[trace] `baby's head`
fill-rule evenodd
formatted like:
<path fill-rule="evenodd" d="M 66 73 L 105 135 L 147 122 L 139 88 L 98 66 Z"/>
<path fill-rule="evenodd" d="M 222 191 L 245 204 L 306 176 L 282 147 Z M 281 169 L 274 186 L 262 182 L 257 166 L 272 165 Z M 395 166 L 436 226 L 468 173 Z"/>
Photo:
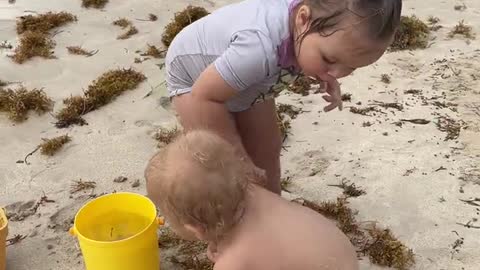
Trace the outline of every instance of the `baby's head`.
<path fill-rule="evenodd" d="M 327 75 L 337 78 L 344 77 L 352 73 L 355 69 L 370 65 L 380 58 L 394 39 L 395 33 L 400 23 L 402 0 L 304 0 L 296 7 L 292 21 L 293 34 L 296 44 L 295 49 L 298 64 L 306 75 L 324 80 Z"/>
<path fill-rule="evenodd" d="M 196 130 L 181 135 L 173 142 L 153 157 L 146 168 L 145 175 L 147 182 L 147 189 L 149 196 L 159 208 L 175 232 L 184 239 L 195 240 L 217 241 L 233 227 L 241 217 L 243 213 L 251 169 L 236 155 L 234 147 L 222 138 L 209 131 Z"/>

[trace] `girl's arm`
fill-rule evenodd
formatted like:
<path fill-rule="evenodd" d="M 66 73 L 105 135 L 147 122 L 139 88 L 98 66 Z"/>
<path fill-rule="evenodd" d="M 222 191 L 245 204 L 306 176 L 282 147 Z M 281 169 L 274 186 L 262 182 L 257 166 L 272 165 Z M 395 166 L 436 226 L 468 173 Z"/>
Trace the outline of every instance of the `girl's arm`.
<path fill-rule="evenodd" d="M 181 102 L 176 104 L 178 110 L 181 111 L 181 118 L 182 124 L 186 130 L 200 128 L 208 128 L 218 133 L 235 146 L 240 155 L 246 158 L 248 162 L 251 162 L 243 146 L 241 138 L 238 133 L 234 119 L 226 107 L 226 101 L 235 95 L 238 91 L 230 86 L 220 75 L 213 64 L 204 70 L 192 87 L 191 95 L 186 95 L 182 98 Z"/>

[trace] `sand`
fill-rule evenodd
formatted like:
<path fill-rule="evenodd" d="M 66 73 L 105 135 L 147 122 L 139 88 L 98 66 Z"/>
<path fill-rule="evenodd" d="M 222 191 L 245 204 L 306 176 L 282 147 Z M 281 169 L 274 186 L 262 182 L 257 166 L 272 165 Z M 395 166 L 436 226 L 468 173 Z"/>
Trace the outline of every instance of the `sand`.
<path fill-rule="evenodd" d="M 480 4 L 477 0 L 453 1 L 404 1 L 404 15 L 414 14 L 425 20 L 431 15 L 439 17 L 443 28 L 432 34 L 431 46 L 424 50 L 388 53 L 375 64 L 355 72 L 353 76 L 341 80 L 343 92 L 352 93 L 352 103 L 346 103 L 343 111 L 323 112 L 324 101 L 318 93 L 303 97 L 289 93 L 282 94 L 277 101 L 301 107 L 305 111 L 292 121 L 292 129 L 282 154 L 283 175 L 293 179 L 288 198 L 302 197 L 317 201 L 335 199 L 343 191 L 328 185 L 340 183 L 344 179 L 351 181 L 365 190 L 367 194 L 349 200 L 360 221 L 374 221 L 389 229 L 416 254 L 416 265 L 411 269 L 479 269 L 480 253 L 479 207 L 460 201 L 478 197 L 480 190 L 480 171 L 478 164 L 480 153 L 480 43 L 478 39 L 469 42 L 459 37 L 448 39 L 447 34 L 462 18 L 479 34 Z M 0 79 L 20 83 L 9 85 L 14 88 L 21 84 L 28 88 L 42 88 L 55 101 L 54 112 L 63 107 L 62 100 L 72 95 L 79 95 L 96 78 L 109 69 L 131 67 L 144 73 L 148 79 L 137 88 L 122 95 L 112 103 L 84 116 L 89 125 L 57 129 L 51 114 L 42 115 L 30 114 L 28 121 L 14 125 L 4 114 L 0 114 L 0 206 L 6 206 L 17 214 L 30 208 L 44 196 L 53 201 L 40 205 L 35 214 L 18 221 L 10 221 L 10 238 L 17 234 L 27 236 L 24 240 L 7 248 L 8 270 L 84 269 L 76 240 L 67 233 L 73 215 L 92 195 L 120 191 L 130 191 L 145 194 L 143 171 L 146 162 L 157 149 L 153 134 L 158 128 L 176 125 L 174 114 L 165 104 L 164 71 L 159 69 L 162 59 L 151 59 L 135 65 L 136 50 L 147 50 L 147 44 L 159 46 L 163 28 L 175 12 L 192 3 L 211 10 L 234 1 L 204 1 L 114 0 L 102 10 L 81 8 L 80 0 L 57 0 L 47 1 L 17 0 L 15 4 L 0 2 L 0 41 L 6 41 L 15 47 L 18 41 L 15 29 L 15 18 L 32 12 L 67 11 L 77 16 L 78 21 L 56 30 L 55 59 L 36 58 L 21 65 L 13 63 L 9 57 L 11 50 L 0 49 Z M 16 162 L 35 149 L 42 139 L 69 134 L 73 140 L 53 157 L 46 157 L 37 152 L 28 158 L 29 165 Z M 396 102 L 404 105 L 404 111 L 380 108 L 376 115 L 367 116 L 350 113 L 349 106 L 363 107 L 375 101 Z M 446 133 L 440 131 L 435 124 L 441 115 L 465 123 L 457 139 L 445 141 Z M 125 16 L 139 29 L 139 33 L 126 40 L 116 39 L 123 31 L 110 22 Z M 96 182 L 96 189 L 70 194 L 71 184 L 79 179 Z M 97 54 L 89 58 L 68 54 L 66 46 L 81 46 L 87 50 L 98 50 Z M 432 121 L 425 126 L 406 122 L 400 127 L 394 124 L 400 119 L 423 118 Z M 433 105 L 435 101 L 452 102 L 458 105 L 443 108 Z M 362 269 L 380 269 L 362 258 Z M 157 14 L 159 20 L 155 22 L 136 20 L 148 18 L 149 13 Z M 382 74 L 389 74 L 392 82 L 388 85 L 379 81 Z M 404 94 L 409 89 L 421 89 L 422 95 Z M 454 5 L 463 3 L 468 7 L 462 11 L 454 11 Z M 128 177 L 127 181 L 118 184 L 112 180 L 120 176 Z M 177 269 L 163 262 L 164 269 Z M 141 184 L 137 187 L 131 187 L 138 178 Z M 367 121 L 373 124 L 367 128 L 361 125 Z M 454 248 L 455 241 L 463 244 Z"/>

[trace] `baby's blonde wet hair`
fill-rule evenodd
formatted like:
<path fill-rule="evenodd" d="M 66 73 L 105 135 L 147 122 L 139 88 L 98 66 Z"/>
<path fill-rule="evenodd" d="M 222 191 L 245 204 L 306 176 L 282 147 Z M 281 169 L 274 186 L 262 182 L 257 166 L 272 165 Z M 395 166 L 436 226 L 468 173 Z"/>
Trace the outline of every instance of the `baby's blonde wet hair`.
<path fill-rule="evenodd" d="M 208 240 L 216 240 L 220 238 L 238 222 L 245 206 L 245 200 L 253 170 L 242 161 L 236 153 L 234 147 L 221 137 L 209 131 L 203 130 L 195 130 L 179 136 L 169 145 L 153 157 L 150 161 L 145 172 L 148 192 L 161 210 L 171 215 L 182 225 L 192 225 L 202 228 Z"/>

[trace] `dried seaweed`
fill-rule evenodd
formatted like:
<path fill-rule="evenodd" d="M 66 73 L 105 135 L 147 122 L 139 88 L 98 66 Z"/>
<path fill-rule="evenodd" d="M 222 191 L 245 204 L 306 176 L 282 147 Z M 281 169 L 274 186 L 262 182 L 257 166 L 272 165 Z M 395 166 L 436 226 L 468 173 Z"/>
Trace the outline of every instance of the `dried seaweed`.
<path fill-rule="evenodd" d="M 295 119 L 302 111 L 301 109 L 289 104 L 281 104 L 281 103 L 277 105 L 277 112 L 279 113 L 288 115 L 291 119 Z"/>
<path fill-rule="evenodd" d="M 84 97 L 78 96 L 68 98 L 64 100 L 65 107 L 58 112 L 55 116 L 58 120 L 55 125 L 60 128 L 68 127 L 73 124 L 77 124 L 82 125 L 86 123 L 80 116 L 106 105 L 111 102 L 125 91 L 134 89 L 147 78 L 144 75 L 132 69 L 115 69 L 107 72 L 103 74 L 91 84 L 85 92 Z"/>
<path fill-rule="evenodd" d="M 132 184 L 131 186 L 132 188 L 136 188 L 140 186 L 141 184 L 139 179 L 136 179 Z"/>
<path fill-rule="evenodd" d="M 288 90 L 292 92 L 298 94 L 302 94 L 300 95 L 305 96 L 309 95 L 309 92 L 312 88 L 312 84 L 316 82 L 317 81 L 307 76 L 301 75 L 299 75 L 288 88 Z"/>
<path fill-rule="evenodd" d="M 459 5 L 461 4 L 458 4 L 454 6 L 454 10 L 459 11 L 463 11 L 467 9 L 467 6 L 463 3 L 464 4 Z"/>
<path fill-rule="evenodd" d="M 119 36 L 116 38 L 122 40 L 127 39 L 134 35 L 138 33 L 138 29 L 135 26 L 131 25 L 133 26 L 129 26 L 127 31 Z"/>
<path fill-rule="evenodd" d="M 368 106 L 370 107 L 360 108 L 354 107 L 350 107 L 350 112 L 355 113 L 353 114 L 358 114 L 368 116 L 368 113 L 376 111 L 375 107 L 373 106 Z"/>
<path fill-rule="evenodd" d="M 410 16 L 402 16 L 401 19 L 400 25 L 397 32 L 396 32 L 394 41 L 390 47 L 391 51 L 403 50 L 410 49 L 408 50 L 418 49 L 422 49 L 427 47 L 430 30 L 428 26 L 414 15 Z"/>
<path fill-rule="evenodd" d="M 283 191 L 290 192 L 289 190 L 288 190 L 292 183 L 292 179 L 291 177 L 287 177 L 282 179 L 281 178 L 280 184 L 282 192 Z"/>
<path fill-rule="evenodd" d="M 462 20 L 448 33 L 448 37 L 452 38 L 456 36 L 457 35 L 463 35 L 465 38 L 470 39 L 475 39 L 475 36 L 472 30 L 472 26 L 466 25 L 464 22 L 464 20 Z"/>
<path fill-rule="evenodd" d="M 187 241 L 181 239 L 168 227 L 164 227 L 160 229 L 159 240 L 159 247 L 163 249 L 170 248 L 176 249 L 175 255 L 167 257 L 167 260 L 186 269 L 199 270 L 213 270 L 213 263 L 205 256 L 207 245 L 203 242 L 197 241 L 193 242 Z"/>
<path fill-rule="evenodd" d="M 209 259 L 204 256 L 200 257 L 196 255 L 191 255 L 193 256 L 187 256 L 183 258 L 179 259 L 179 257 L 173 256 L 169 258 L 168 257 L 169 261 L 173 263 L 181 266 L 185 269 L 194 270 L 212 270 L 214 269 L 214 265 Z"/>
<path fill-rule="evenodd" d="M 21 87 L 15 90 L 9 89 L 0 89 L 0 112 L 4 112 L 8 113 L 9 119 L 15 122 L 22 122 L 26 120 L 29 111 L 33 110 L 39 115 L 41 115 L 52 110 L 53 106 L 53 102 L 45 93 L 42 89 L 38 89 L 28 90 L 23 87 Z"/>
<path fill-rule="evenodd" d="M 153 45 L 148 45 L 147 43 L 148 48 L 146 52 L 141 54 L 141 56 L 151 56 L 155 58 L 164 58 L 165 56 L 165 51 L 160 51 L 157 47 Z"/>
<path fill-rule="evenodd" d="M 358 197 L 366 194 L 367 193 L 363 190 L 359 188 L 353 183 L 349 184 L 348 181 L 342 180 L 343 181 L 339 184 L 335 185 L 330 185 L 328 186 L 338 187 L 343 189 L 343 194 L 348 197 Z"/>
<path fill-rule="evenodd" d="M 162 42 L 167 48 L 171 43 L 175 37 L 182 29 L 201 18 L 206 16 L 210 13 L 206 9 L 202 7 L 198 7 L 189 5 L 182 11 L 175 14 L 173 20 L 165 27 L 164 32 L 162 36 Z"/>
<path fill-rule="evenodd" d="M 454 140 L 458 138 L 460 135 L 461 129 L 463 125 L 460 121 L 455 121 L 455 120 L 448 117 L 440 117 L 438 118 L 437 127 L 441 132 L 446 132 L 447 134 L 444 140 L 446 141 L 450 140 Z"/>
<path fill-rule="evenodd" d="M 346 198 L 337 198 L 337 201 L 328 201 L 318 204 L 308 200 L 303 199 L 295 200 L 294 201 L 319 213 L 337 222 L 337 226 L 348 236 L 351 242 L 357 249 L 358 253 L 369 256 L 372 263 L 382 266 L 387 266 L 402 270 L 407 269 L 415 263 L 413 251 L 396 239 L 388 229 L 380 230 L 375 224 L 369 228 L 361 228 L 355 218 L 356 214 L 348 207 Z"/>
<path fill-rule="evenodd" d="M 342 94 L 341 99 L 343 102 L 351 102 L 351 100 L 352 94 L 348 93 L 344 93 L 346 94 Z"/>
<path fill-rule="evenodd" d="M 50 139 L 43 139 L 43 143 L 39 145 L 41 152 L 41 154 L 49 156 L 53 156 L 56 153 L 67 143 L 71 141 L 71 137 L 67 135 L 63 135 Z"/>
<path fill-rule="evenodd" d="M 87 51 L 79 46 L 70 46 L 66 48 L 70 54 L 77 55 L 83 55 L 88 57 L 92 56 L 98 52 L 98 50 L 96 51 Z"/>
<path fill-rule="evenodd" d="M 171 248 L 179 245 L 185 241 L 181 239 L 168 227 L 162 227 L 159 231 L 159 238 L 158 242 L 160 248 Z"/>
<path fill-rule="evenodd" d="M 330 201 L 322 202 L 318 204 L 306 199 L 296 200 L 293 202 L 299 203 L 303 206 L 307 207 L 323 215 L 328 218 L 332 219 L 336 221 L 338 226 L 345 234 L 350 235 L 356 235 L 361 234 L 357 223 L 355 219 L 356 214 L 347 206 L 348 202 L 347 202 L 346 198 L 337 198 L 337 201 Z"/>
<path fill-rule="evenodd" d="M 118 19 L 111 23 L 114 24 L 112 25 L 118 26 L 124 29 L 133 24 L 132 23 L 130 20 L 129 20 L 125 18 L 122 18 Z"/>
<path fill-rule="evenodd" d="M 428 17 L 427 21 L 430 26 L 429 29 L 432 31 L 438 31 L 442 26 L 437 24 L 441 21 L 440 20 L 438 17 L 437 17 L 432 16 Z"/>
<path fill-rule="evenodd" d="M 382 74 L 381 77 L 381 82 L 385 83 L 386 84 L 390 84 L 391 82 L 391 77 L 387 74 Z"/>
<path fill-rule="evenodd" d="M 152 21 L 157 21 L 158 20 L 158 16 L 157 16 L 154 14 L 150 13 L 149 16 L 149 20 Z"/>
<path fill-rule="evenodd" d="M 158 141 L 158 147 L 162 147 L 169 144 L 179 135 L 181 131 L 177 128 L 179 127 L 175 127 L 171 129 L 164 128 L 160 128 L 156 133 L 155 132 L 154 139 Z"/>
<path fill-rule="evenodd" d="M 91 7 L 99 9 L 103 8 L 109 1 L 110 0 L 82 0 L 82 7 L 89 8 Z"/>
<path fill-rule="evenodd" d="M 18 243 L 25 239 L 28 236 L 17 234 L 15 234 L 14 237 L 6 240 L 6 245 L 7 247 Z"/>
<path fill-rule="evenodd" d="M 49 59 L 55 58 L 52 51 L 56 43 L 48 36 L 50 35 L 40 32 L 25 32 L 20 39 L 19 45 L 15 48 L 14 52 L 13 59 L 16 63 L 21 64 L 30 59 L 37 56 Z"/>
<path fill-rule="evenodd" d="M 393 102 L 394 103 L 388 103 L 377 101 L 375 101 L 371 104 L 374 105 L 379 106 L 385 108 L 389 108 L 396 109 L 400 111 L 403 111 L 404 108 L 402 104 Z"/>
<path fill-rule="evenodd" d="M 90 181 L 82 181 L 81 179 L 79 180 L 74 182 L 71 186 L 70 194 L 74 194 L 84 190 L 95 189 L 96 187 L 96 182 Z"/>
<path fill-rule="evenodd" d="M 371 239 L 365 246 L 363 253 L 368 255 L 372 263 L 382 266 L 396 268 L 394 269 L 404 270 L 409 269 L 415 264 L 415 260 L 413 251 L 400 242 L 391 232 L 389 229 L 380 229 L 374 225 L 373 227 L 367 230 Z"/>
<path fill-rule="evenodd" d="M 284 142 L 290 132 L 291 126 L 290 120 L 289 119 L 284 117 L 284 115 L 280 114 L 277 113 L 277 124 L 279 127 L 281 135 L 283 139 Z"/>
<path fill-rule="evenodd" d="M 123 183 L 127 181 L 128 179 L 129 178 L 122 176 L 118 176 L 120 177 L 116 177 L 113 181 L 115 183 Z"/>
<path fill-rule="evenodd" d="M 422 93 L 422 90 L 416 89 L 410 89 L 403 92 L 406 94 L 410 94 L 417 95 Z"/>
<path fill-rule="evenodd" d="M 60 12 L 56 13 L 52 12 L 48 12 L 44 14 L 21 16 L 17 21 L 16 25 L 16 29 L 18 34 L 22 34 L 26 32 L 32 32 L 48 34 L 49 31 L 53 29 L 74 21 L 77 21 L 77 17 L 69 13 L 65 12 Z"/>
<path fill-rule="evenodd" d="M 115 20 L 112 24 L 120 27 L 124 29 L 127 29 L 126 32 L 125 32 L 117 37 L 117 39 L 122 40 L 127 39 L 134 35 L 138 33 L 138 29 L 134 26 L 130 20 L 124 18 L 120 18 L 120 19 Z"/>

